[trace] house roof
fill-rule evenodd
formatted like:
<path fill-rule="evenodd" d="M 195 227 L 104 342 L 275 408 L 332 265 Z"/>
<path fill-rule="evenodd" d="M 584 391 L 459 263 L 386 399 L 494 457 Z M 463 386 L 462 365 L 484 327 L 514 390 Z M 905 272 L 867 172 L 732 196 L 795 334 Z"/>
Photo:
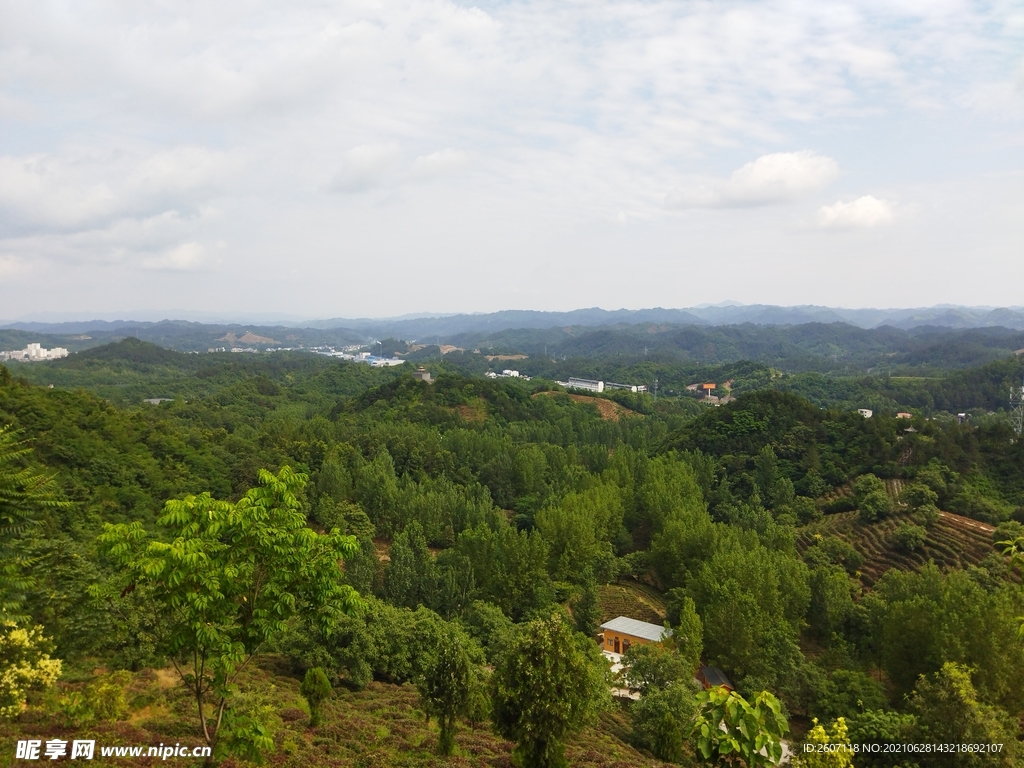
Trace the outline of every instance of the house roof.
<path fill-rule="evenodd" d="M 708 666 L 701 666 L 700 672 L 707 684 L 712 687 L 726 686 L 732 689 L 733 685 L 724 672 L 717 668 Z"/>
<path fill-rule="evenodd" d="M 610 630 L 655 642 L 661 641 L 663 637 L 670 635 L 670 631 L 661 626 L 622 616 L 620 616 L 601 625 L 601 629 Z"/>

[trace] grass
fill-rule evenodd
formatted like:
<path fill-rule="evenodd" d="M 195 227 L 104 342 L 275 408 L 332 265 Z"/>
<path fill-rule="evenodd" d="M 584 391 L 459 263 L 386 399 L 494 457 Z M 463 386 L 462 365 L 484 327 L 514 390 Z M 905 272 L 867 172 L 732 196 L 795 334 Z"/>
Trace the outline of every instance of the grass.
<path fill-rule="evenodd" d="M 266 656 L 262 665 L 244 673 L 241 686 L 250 705 L 270 707 L 274 746 L 264 764 L 281 768 L 338 767 L 360 768 L 458 766 L 490 766 L 510 768 L 512 744 L 494 735 L 486 724 L 461 723 L 456 738 L 456 754 L 446 759 L 433 754 L 437 743 L 436 722 L 427 723 L 415 687 L 372 682 L 364 691 L 335 690 L 323 706 L 322 725 L 310 729 L 306 704 L 299 693 L 299 680 L 285 673 L 281 660 Z M 129 706 L 121 720 L 74 725 L 58 703 L 59 695 L 84 689 L 87 681 L 58 683 L 58 688 L 45 696 L 38 695 L 18 720 L 0 724 L 0 766 L 14 766 L 14 743 L 19 739 L 96 739 L 97 749 L 92 765 L 154 766 L 162 763 L 158 757 L 104 758 L 98 753 L 100 745 L 202 745 L 193 703 L 182 686 L 162 670 L 146 670 L 133 674 L 125 689 Z M 619 706 L 603 714 L 597 723 L 573 737 L 566 746 L 569 765 L 602 768 L 657 768 L 668 765 L 642 754 L 628 743 L 630 731 L 628 713 Z M 202 764 L 202 759 L 175 758 L 171 762 L 178 766 Z M 230 758 L 221 764 L 227 768 L 245 763 Z"/>

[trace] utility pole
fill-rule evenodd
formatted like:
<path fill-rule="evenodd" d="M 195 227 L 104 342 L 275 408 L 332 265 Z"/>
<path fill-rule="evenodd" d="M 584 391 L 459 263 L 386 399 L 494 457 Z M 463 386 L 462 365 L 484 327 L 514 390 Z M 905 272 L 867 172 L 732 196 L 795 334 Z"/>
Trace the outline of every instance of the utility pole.
<path fill-rule="evenodd" d="M 658 384 L 658 380 L 656 377 L 654 381 L 653 392 L 653 396 L 656 401 L 657 396 Z"/>
<path fill-rule="evenodd" d="M 1010 417 L 1011 425 L 1019 438 L 1024 430 L 1024 384 L 1020 387 L 1011 387 L 1010 402 Z"/>

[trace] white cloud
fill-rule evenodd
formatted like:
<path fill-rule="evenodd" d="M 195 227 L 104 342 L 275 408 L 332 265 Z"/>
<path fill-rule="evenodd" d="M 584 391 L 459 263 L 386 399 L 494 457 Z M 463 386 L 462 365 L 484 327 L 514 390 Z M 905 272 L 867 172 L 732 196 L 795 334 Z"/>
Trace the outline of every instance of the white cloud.
<path fill-rule="evenodd" d="M 666 197 L 666 206 L 672 208 L 697 207 L 728 207 L 768 205 L 794 201 L 804 195 L 822 188 L 834 180 L 838 173 L 838 163 L 832 158 L 807 150 L 797 152 L 777 153 L 762 156 L 736 170 L 725 180 L 693 180 L 679 189 L 674 190 Z"/>
<path fill-rule="evenodd" d="M 203 246 L 196 242 L 188 242 L 165 251 L 159 255 L 148 257 L 142 260 L 142 265 L 145 269 L 156 270 L 170 270 L 181 271 L 194 270 L 203 267 L 206 259 L 206 252 Z"/>
<path fill-rule="evenodd" d="M 818 211 L 817 218 L 819 226 L 825 228 L 845 229 L 856 228 L 870 228 L 891 222 L 893 218 L 893 204 L 886 200 L 876 198 L 870 195 L 866 195 L 849 202 L 838 201 L 830 206 L 822 206 Z"/>
<path fill-rule="evenodd" d="M 180 146 L 156 152 L 96 151 L 74 148 L 50 154 L 0 156 L 0 221 L 15 231 L 76 231 L 106 226 L 122 217 L 149 217 L 168 210 L 194 211 L 237 167 L 239 161 L 228 154 L 193 146 Z"/>
<path fill-rule="evenodd" d="M 0 277 L 12 277 L 26 270 L 27 265 L 23 260 L 11 255 L 0 255 Z"/>
<path fill-rule="evenodd" d="M 819 196 L 842 166 L 864 189 L 887 189 L 887 197 L 919 200 L 916 185 L 942 176 L 954 190 L 996 167 L 1009 174 L 1024 167 L 1019 151 L 1020 15 L 1014 4 L 939 0 L 779 0 L 682 3 L 671 0 L 467 4 L 454 0 L 299 0 L 135 1 L 0 3 L 0 256 L 60 269 L 72 263 L 100 272 L 112 295 L 131 295 L 141 281 L 164 287 L 175 276 L 141 269 L 146 264 L 194 264 L 181 244 L 228 242 L 202 262 L 212 275 L 220 266 L 239 299 L 330 316 L 342 314 L 336 286 L 386 256 L 395 276 L 385 295 L 345 293 L 345 311 L 399 315 L 421 300 L 446 310 L 501 298 L 487 269 L 472 269 L 483 253 L 501 253 L 515 268 L 517 283 L 543 294 L 545 269 L 559 262 L 575 277 L 545 301 L 577 306 L 596 303 L 578 267 L 594 248 L 641 253 L 659 263 L 682 264 L 679 243 L 731 244 L 732 253 L 778 248 L 769 268 L 782 275 L 796 242 L 769 205 Z M 90 294 L 75 286 L 32 293 L 25 273 L 4 279 L 4 301 L 56 304 Z M 1005 252 L 1020 241 L 1016 208 L 990 234 Z M 649 284 L 614 284 L 622 306 L 652 301 Z M 954 229 L 962 207 L 937 201 L 921 214 Z M 318 276 L 288 294 L 277 291 L 283 272 Z M 676 216 L 665 207 L 717 207 L 715 216 Z M 993 192 L 995 218 L 1021 197 Z M 902 250 L 899 258 L 927 262 L 923 245 Z M 809 293 L 836 282 L 824 274 L 804 282 Z M 843 239 L 821 236 L 838 250 Z M 853 215 L 835 210 L 836 223 Z"/>
<path fill-rule="evenodd" d="M 358 193 L 368 191 L 382 184 L 399 163 L 400 155 L 398 147 L 391 144 L 368 144 L 355 147 L 344 154 L 340 168 L 335 174 L 329 185 L 331 191 L 347 193 Z"/>
<path fill-rule="evenodd" d="M 442 150 L 426 155 L 419 156 L 414 161 L 410 173 L 411 177 L 418 180 L 427 180 L 459 173 L 469 165 L 469 154 L 448 147 Z"/>

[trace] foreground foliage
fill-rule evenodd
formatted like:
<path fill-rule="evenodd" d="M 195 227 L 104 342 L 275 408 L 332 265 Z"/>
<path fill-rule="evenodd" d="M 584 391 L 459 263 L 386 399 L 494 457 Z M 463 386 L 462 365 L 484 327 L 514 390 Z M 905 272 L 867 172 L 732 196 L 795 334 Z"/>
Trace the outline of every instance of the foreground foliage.
<path fill-rule="evenodd" d="M 341 616 L 360 607 L 356 593 L 342 582 L 341 560 L 355 551 L 355 541 L 336 532 L 319 536 L 306 526 L 296 494 L 305 485 L 305 478 L 285 467 L 276 475 L 261 471 L 260 484 L 234 504 L 215 500 L 208 494 L 167 503 L 166 513 L 157 521 L 170 532 L 171 542 L 150 541 L 140 523 L 110 525 L 99 540 L 123 572 L 127 592 L 144 583 L 152 587 L 151 595 L 167 616 L 160 646 L 194 697 L 205 742 L 213 746 L 230 704 L 238 672 L 297 615 L 310 614 L 323 631 L 328 633 Z M 236 741 L 244 729 L 259 741 L 266 738 L 260 723 L 254 722 L 232 729 Z M 207 695 L 213 696 L 212 724 L 205 711 Z"/>
<path fill-rule="evenodd" d="M 523 768 L 560 768 L 567 765 L 564 752 L 566 737 L 593 721 L 610 700 L 606 665 L 593 642 L 584 636 L 574 633 L 562 613 L 555 613 L 549 618 L 532 621 L 520 627 L 500 658 L 493 677 L 494 723 L 498 733 L 516 743 L 515 758 Z"/>

